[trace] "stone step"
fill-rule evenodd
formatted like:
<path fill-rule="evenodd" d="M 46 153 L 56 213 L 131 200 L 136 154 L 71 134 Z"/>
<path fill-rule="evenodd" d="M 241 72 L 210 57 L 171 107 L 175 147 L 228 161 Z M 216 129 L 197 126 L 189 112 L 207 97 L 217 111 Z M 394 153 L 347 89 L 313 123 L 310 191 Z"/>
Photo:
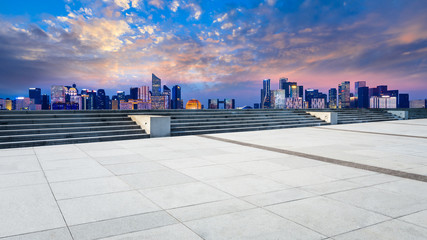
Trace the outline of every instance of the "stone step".
<path fill-rule="evenodd" d="M 342 120 L 344 121 L 338 120 L 338 124 L 343 124 L 360 123 L 375 122 L 384 121 L 392 121 L 397 119 L 384 119 L 378 120 L 380 119 L 374 120 L 365 120 L 362 119 L 358 120 Z"/>
<path fill-rule="evenodd" d="M 220 114 L 212 115 L 208 114 L 188 115 L 171 115 L 171 119 L 180 119 L 201 118 L 232 118 L 236 117 L 239 118 L 243 118 L 270 117 L 282 117 L 303 116 L 307 114 L 301 113 L 279 113 L 277 114 Z"/>
<path fill-rule="evenodd" d="M 9 130 L 4 130 L 0 131 L 0 136 L 17 135 L 43 134 L 52 133 L 78 132 L 99 131 L 123 130 L 136 129 L 140 129 L 140 126 L 139 126 L 135 124 L 131 124 L 127 125 L 118 125 L 94 127 L 80 127 L 58 128 L 49 128 L 31 129 Z"/>
<path fill-rule="evenodd" d="M 272 120 L 291 119 L 289 120 L 296 119 L 302 119 L 300 118 L 307 119 L 316 119 L 310 115 L 302 115 L 300 116 L 279 117 L 234 117 L 214 118 L 195 118 L 181 119 L 177 119 L 171 118 L 171 122 L 178 123 L 186 123 L 195 122 L 208 121 L 212 122 L 223 121 L 259 121 Z"/>
<path fill-rule="evenodd" d="M 56 145 L 65 144 L 75 144 L 80 143 L 99 142 L 108 141 L 127 140 L 149 138 L 149 135 L 145 133 L 139 133 L 141 134 L 136 134 L 112 136 L 97 136 L 93 137 L 73 138 L 63 139 L 65 138 L 57 139 L 50 139 L 40 140 L 28 141 L 12 142 L 0 143 L 0 149 L 9 148 L 35 147 L 36 146 Z"/>
<path fill-rule="evenodd" d="M 110 126 L 134 125 L 136 125 L 137 124 L 132 121 L 127 120 L 129 121 L 124 121 L 102 122 L 86 122 L 64 123 L 51 123 L 29 124 L 18 124 L 14 125 L 10 124 L 4 125 L 0 125 L 0 130 L 10 130 L 27 129 L 31 129 L 58 128 L 64 128 L 85 127 Z"/>
<path fill-rule="evenodd" d="M 129 129 L 125 130 L 101 131 L 79 132 L 66 132 L 56 133 L 40 134 L 18 135 L 0 136 L 0 142 L 4 143 L 7 142 L 34 141 L 34 140 L 61 139 L 81 138 L 88 137 L 109 136 L 111 137 L 121 135 L 127 135 L 140 134 L 145 132 L 141 129 Z"/>
<path fill-rule="evenodd" d="M 171 132 L 172 137 L 173 136 L 191 135 L 210 134 L 218 133 L 237 132 L 250 131 L 265 130 L 282 129 L 286 128 L 305 127 L 328 125 L 328 123 L 322 122 L 318 123 L 306 124 L 293 124 L 274 126 L 252 127 L 235 128 L 215 129 L 190 130 L 184 131 L 179 131 Z"/>
<path fill-rule="evenodd" d="M 0 120 L 0 125 L 7 125 L 26 124 L 35 124 L 40 123 L 38 124 L 49 123 L 61 123 L 86 122 L 104 122 L 125 121 L 131 121 L 131 117 L 98 117 L 94 118 L 57 118 L 35 119 L 14 119 L 6 120 L 4 119 Z"/>
<path fill-rule="evenodd" d="M 211 128 L 225 128 L 235 126 L 233 127 L 248 126 L 253 126 L 276 125 L 293 124 L 300 123 L 308 123 L 323 122 L 322 120 L 318 119 L 307 119 L 301 118 L 303 119 L 292 120 L 282 119 L 284 120 L 265 121 L 267 120 L 262 121 L 250 122 L 235 121 L 215 122 L 208 122 L 186 123 L 181 123 L 177 124 L 175 123 L 171 123 L 171 131 L 173 131 L 177 129 L 188 129 Z"/>

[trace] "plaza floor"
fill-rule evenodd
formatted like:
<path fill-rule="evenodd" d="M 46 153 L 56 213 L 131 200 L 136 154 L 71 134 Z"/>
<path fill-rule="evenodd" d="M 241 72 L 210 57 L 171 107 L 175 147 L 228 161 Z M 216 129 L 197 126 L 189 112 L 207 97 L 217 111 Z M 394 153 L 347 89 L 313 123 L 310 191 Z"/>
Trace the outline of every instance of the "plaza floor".
<path fill-rule="evenodd" d="M 427 119 L 262 131 L 162 138 L 0 150 L 0 239 L 181 239 L 333 239 L 337 240 L 358 239 L 427 239 Z"/>

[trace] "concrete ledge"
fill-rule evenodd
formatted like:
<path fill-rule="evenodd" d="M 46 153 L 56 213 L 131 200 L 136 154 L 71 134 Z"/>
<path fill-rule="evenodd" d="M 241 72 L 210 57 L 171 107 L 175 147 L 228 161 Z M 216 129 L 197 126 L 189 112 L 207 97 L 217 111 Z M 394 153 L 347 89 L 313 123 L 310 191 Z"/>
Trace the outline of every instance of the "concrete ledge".
<path fill-rule="evenodd" d="M 150 137 L 165 137 L 170 136 L 171 128 L 171 118 L 168 116 L 145 115 L 129 115 L 133 121 L 137 123 L 141 128 L 145 130 L 147 134 L 150 134 Z"/>
<path fill-rule="evenodd" d="M 393 115 L 405 120 L 409 119 L 409 113 L 408 111 L 394 110 L 389 110 L 386 112 L 393 114 Z"/>
<path fill-rule="evenodd" d="M 324 121 L 333 125 L 337 124 L 338 118 L 337 113 L 333 112 L 305 112 Z"/>

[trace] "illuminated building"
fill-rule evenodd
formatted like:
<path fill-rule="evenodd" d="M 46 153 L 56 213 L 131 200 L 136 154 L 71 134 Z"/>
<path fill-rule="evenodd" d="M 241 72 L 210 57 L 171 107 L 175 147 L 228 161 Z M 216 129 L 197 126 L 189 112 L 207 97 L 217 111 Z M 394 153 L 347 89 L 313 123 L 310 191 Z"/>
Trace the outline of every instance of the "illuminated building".
<path fill-rule="evenodd" d="M 161 79 L 159 78 L 154 74 L 152 74 L 152 96 L 161 96 Z"/>
<path fill-rule="evenodd" d="M 165 104 L 164 109 L 171 109 L 171 91 L 165 84 L 163 87 L 163 92 L 162 94 L 165 98 L 164 102 Z"/>
<path fill-rule="evenodd" d="M 186 109 L 202 109 L 202 105 L 201 104 L 198 100 L 194 99 L 192 99 L 188 101 L 186 105 Z"/>
<path fill-rule="evenodd" d="M 33 99 L 33 103 L 36 104 L 41 104 L 41 89 L 39 88 L 29 88 L 29 98 L 32 99 Z"/>
<path fill-rule="evenodd" d="M 151 98 L 150 98 L 151 96 L 149 88 L 149 86 L 142 86 L 138 88 L 137 98 L 134 99 L 137 99 L 142 100 L 144 102 L 150 102 Z"/>
<path fill-rule="evenodd" d="M 279 79 L 279 89 L 284 90 L 285 92 L 285 97 L 289 97 L 290 95 L 290 82 L 288 82 L 288 78 L 285 78 L 283 77 Z"/>
<path fill-rule="evenodd" d="M 127 102 L 124 100 L 120 100 L 120 110 L 133 110 L 133 106 L 134 107 L 132 102 Z"/>
<path fill-rule="evenodd" d="M 29 110 L 29 105 L 30 107 L 31 102 L 30 98 L 24 97 L 17 97 L 15 101 L 15 110 Z"/>
<path fill-rule="evenodd" d="M 96 109 L 101 109 L 99 110 L 106 109 L 106 99 L 105 90 L 103 89 L 99 89 L 97 90 L 96 103 Z"/>
<path fill-rule="evenodd" d="M 219 109 L 219 99 L 208 99 L 208 109 Z"/>
<path fill-rule="evenodd" d="M 382 109 L 397 108 L 397 99 L 396 97 L 384 96 L 380 97 L 374 96 L 370 98 L 370 108 L 378 108 Z"/>
<path fill-rule="evenodd" d="M 261 89 L 261 108 L 270 108 L 271 102 L 271 98 L 270 83 L 270 79 L 267 79 L 263 80 L 263 89 Z"/>
<path fill-rule="evenodd" d="M 303 103 L 303 102 L 302 98 L 286 98 L 285 100 L 285 104 L 287 109 L 302 109 L 304 108 Z"/>
<path fill-rule="evenodd" d="M 157 110 L 161 110 L 165 109 L 165 96 L 153 96 L 152 94 L 151 99 L 151 109 Z"/>
<path fill-rule="evenodd" d="M 298 94 L 299 87 L 298 89 L 297 83 L 291 83 L 290 88 L 290 97 L 293 98 L 298 98 L 299 96 L 299 92 Z"/>
<path fill-rule="evenodd" d="M 235 109 L 235 99 L 224 99 L 224 109 Z"/>
<path fill-rule="evenodd" d="M 427 104 L 427 99 L 422 99 L 424 100 L 411 100 L 410 103 L 410 108 L 426 108 Z"/>
<path fill-rule="evenodd" d="M 366 81 L 357 81 L 359 82 L 355 82 L 355 93 L 354 95 L 357 99 L 358 97 L 358 89 L 362 87 L 366 87 Z"/>
<path fill-rule="evenodd" d="M 311 98 L 310 101 L 310 107 L 314 109 L 324 109 L 326 105 L 326 103 L 325 98 Z"/>
<path fill-rule="evenodd" d="M 345 81 L 340 84 L 339 83 L 338 92 L 338 108 L 349 108 L 350 106 L 350 83 L 349 81 Z"/>
<path fill-rule="evenodd" d="M 181 87 L 179 85 L 175 85 L 172 89 L 172 104 L 171 108 L 174 109 L 183 109 L 183 102 L 181 94 Z"/>
<path fill-rule="evenodd" d="M 49 95 L 45 94 L 43 94 L 42 97 L 42 101 L 41 106 L 42 104 L 42 110 L 49 110 L 50 108 Z"/>
<path fill-rule="evenodd" d="M 119 110 L 119 102 L 116 98 L 115 100 L 112 100 L 112 110 Z"/>
<path fill-rule="evenodd" d="M 335 88 L 331 88 L 329 91 L 329 108 L 333 109 L 337 108 L 337 89 Z"/>
<path fill-rule="evenodd" d="M 275 109 L 282 109 L 286 108 L 286 90 L 284 89 L 280 89 L 278 90 L 272 90 L 271 93 L 271 107 Z"/>
<path fill-rule="evenodd" d="M 55 85 L 51 86 L 51 109 L 54 110 L 62 110 L 66 109 L 66 93 L 68 90 L 66 87 L 58 85 Z"/>
<path fill-rule="evenodd" d="M 9 99 L 6 99 L 5 104 L 5 108 L 8 110 L 12 110 L 13 108 L 13 101 Z"/>

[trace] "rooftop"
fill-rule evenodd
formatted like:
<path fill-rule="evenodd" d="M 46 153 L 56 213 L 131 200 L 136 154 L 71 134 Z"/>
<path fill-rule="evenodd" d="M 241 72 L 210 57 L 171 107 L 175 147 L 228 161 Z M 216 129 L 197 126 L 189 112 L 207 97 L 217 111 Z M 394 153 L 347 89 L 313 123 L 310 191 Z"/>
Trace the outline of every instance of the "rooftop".
<path fill-rule="evenodd" d="M 427 239 L 427 119 L 382 122 L 205 135 L 38 147 L 0 150 L 0 238 L 13 239 L 261 239 Z"/>

